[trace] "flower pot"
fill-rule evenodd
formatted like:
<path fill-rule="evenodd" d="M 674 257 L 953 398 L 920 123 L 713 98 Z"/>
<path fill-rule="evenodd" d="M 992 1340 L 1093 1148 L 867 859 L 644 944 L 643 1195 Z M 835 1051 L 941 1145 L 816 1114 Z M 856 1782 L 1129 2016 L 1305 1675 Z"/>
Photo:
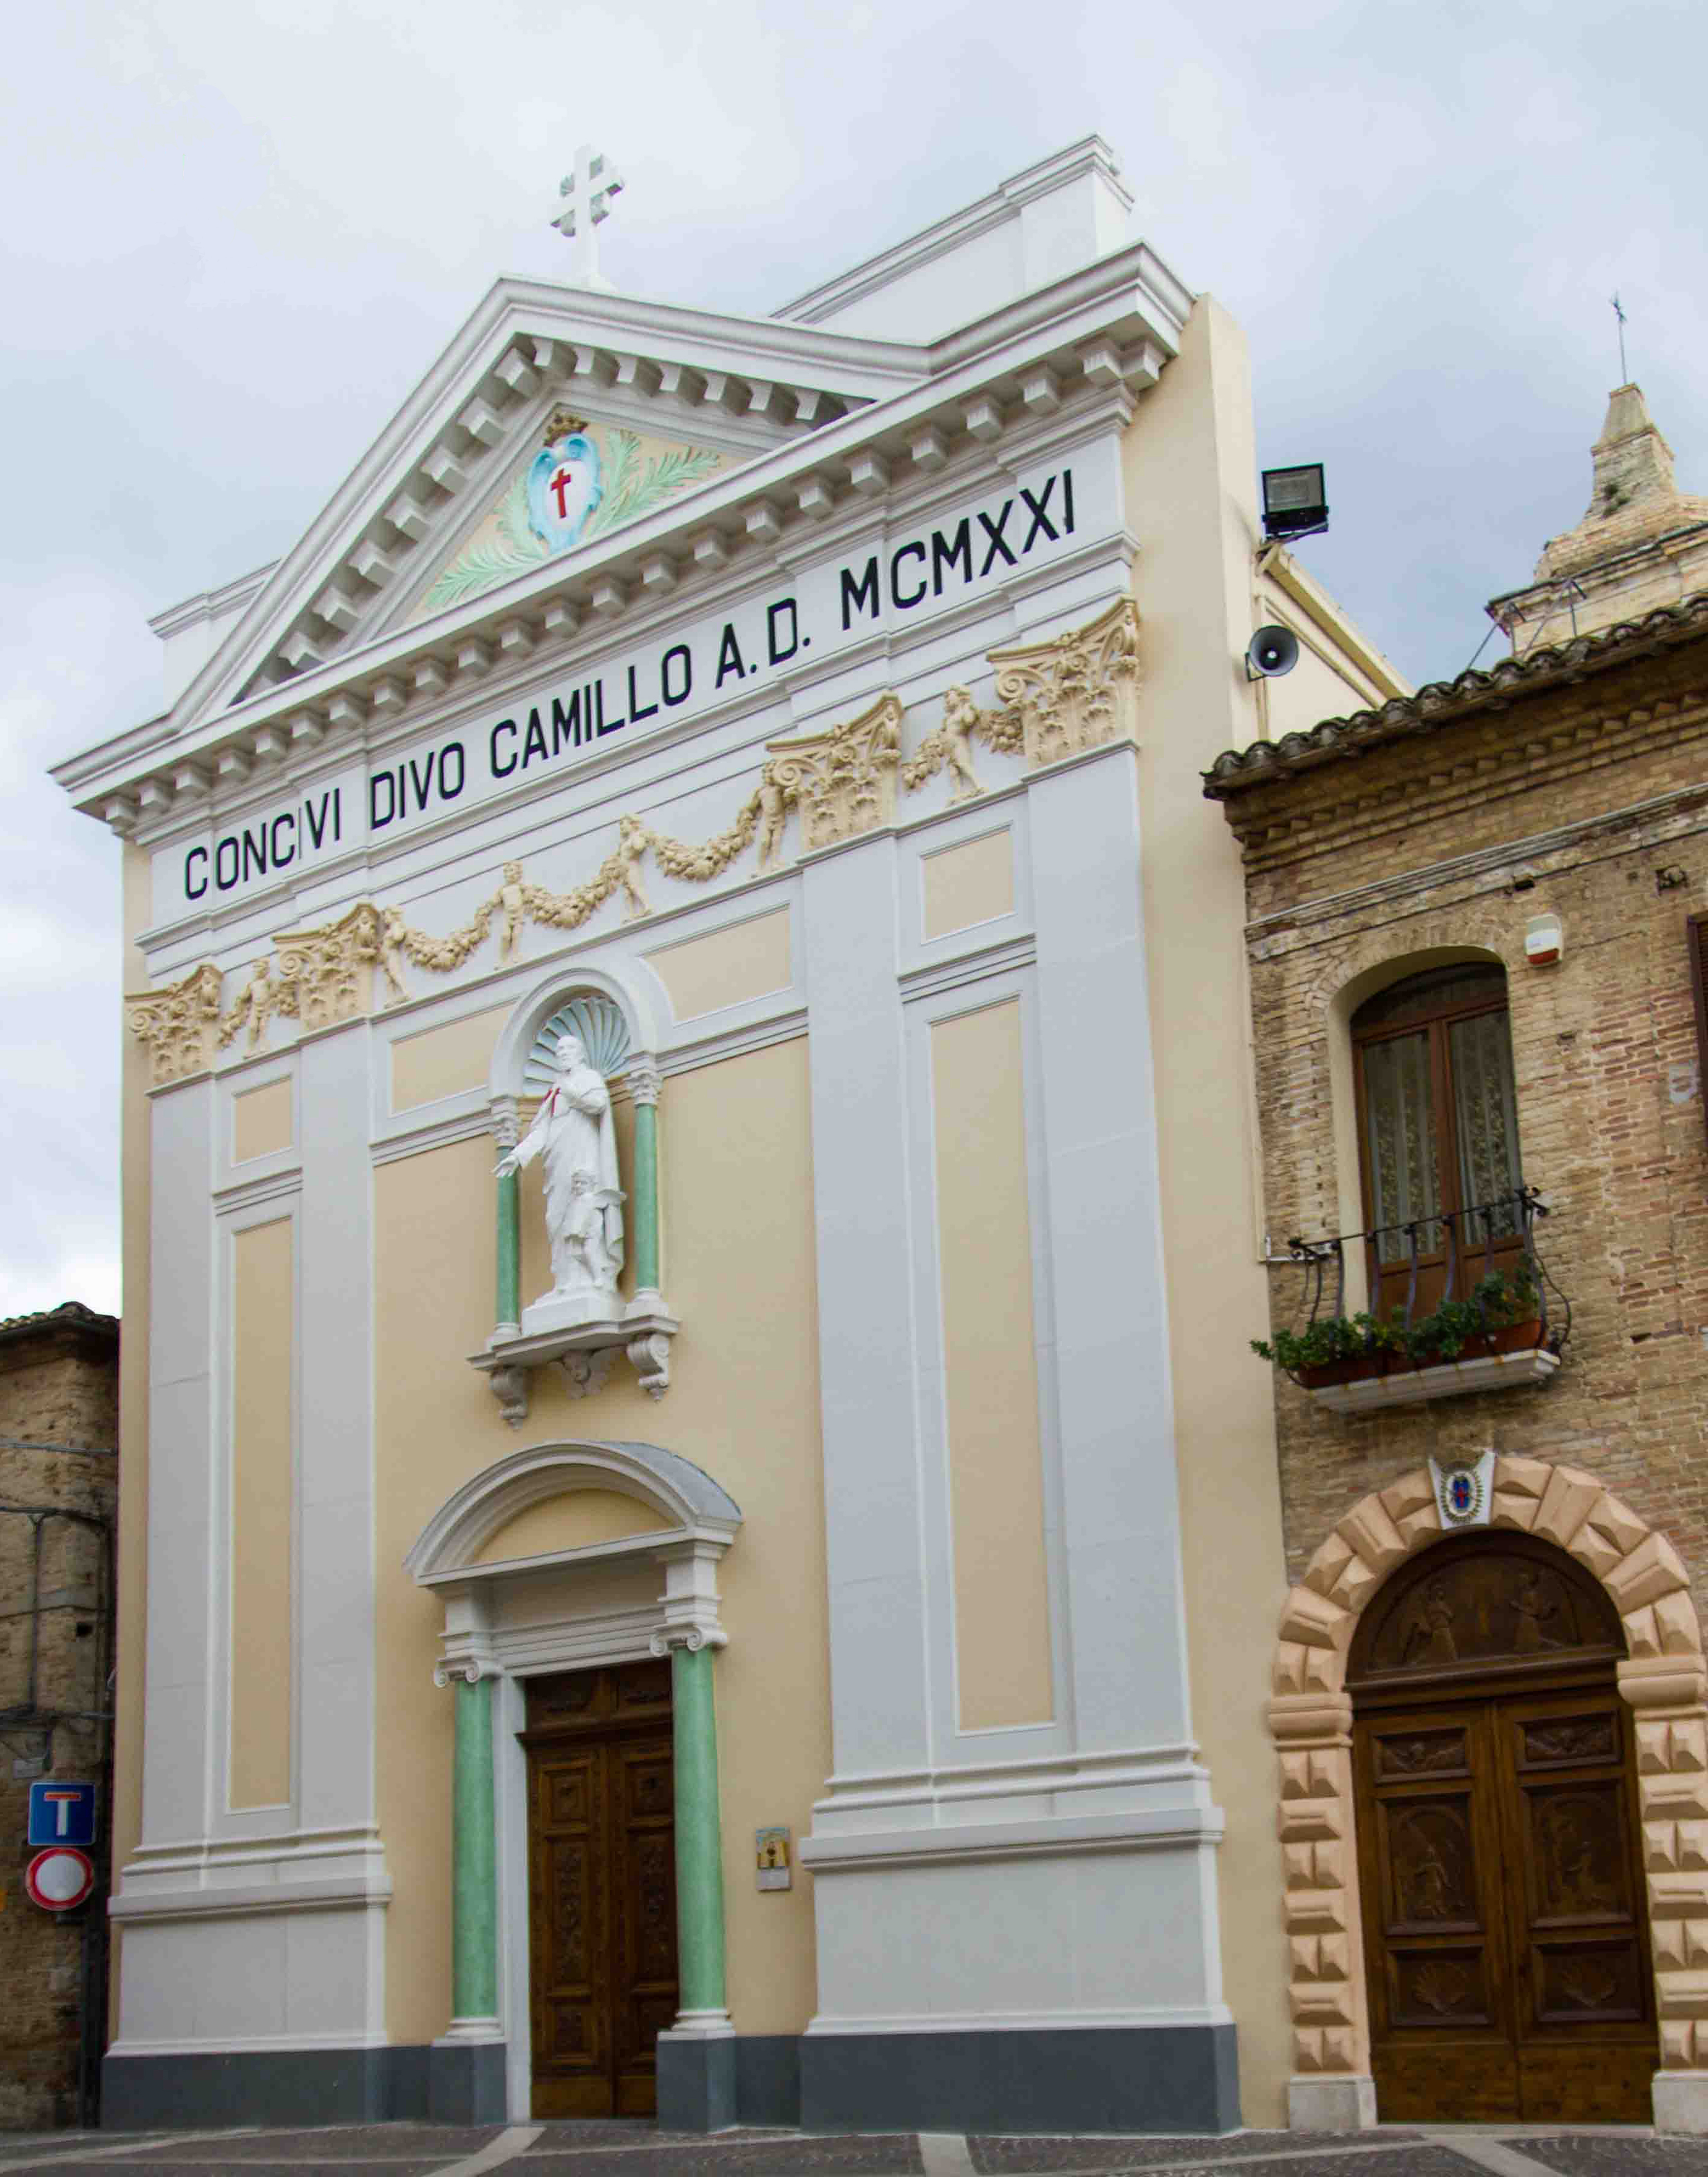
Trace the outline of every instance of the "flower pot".
<path fill-rule="evenodd" d="M 1379 1351 L 1372 1351 L 1325 1363 L 1301 1367 L 1296 1378 L 1302 1388 L 1312 1389 L 1372 1378 L 1384 1373 L 1390 1356 Z"/>

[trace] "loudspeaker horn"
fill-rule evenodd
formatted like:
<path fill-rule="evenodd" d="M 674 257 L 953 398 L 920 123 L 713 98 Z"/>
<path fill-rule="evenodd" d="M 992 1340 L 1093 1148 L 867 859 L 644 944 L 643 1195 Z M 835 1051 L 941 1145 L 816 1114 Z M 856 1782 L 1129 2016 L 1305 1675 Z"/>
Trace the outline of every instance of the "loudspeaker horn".
<path fill-rule="evenodd" d="M 1297 663 L 1301 651 L 1297 638 L 1289 628 L 1279 624 L 1267 624 L 1257 628 L 1246 654 L 1247 677 L 1252 679 L 1278 677 L 1290 672 Z"/>

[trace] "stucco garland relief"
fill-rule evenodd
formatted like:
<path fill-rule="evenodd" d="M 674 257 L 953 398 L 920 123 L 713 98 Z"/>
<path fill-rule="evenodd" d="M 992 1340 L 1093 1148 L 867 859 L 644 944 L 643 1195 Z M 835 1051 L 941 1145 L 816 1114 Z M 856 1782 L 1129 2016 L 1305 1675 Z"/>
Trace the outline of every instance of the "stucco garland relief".
<path fill-rule="evenodd" d="M 498 929 L 501 963 L 511 961 L 526 925 L 572 931 L 619 894 L 630 921 L 652 913 L 643 880 L 648 861 L 677 881 L 703 883 L 725 872 L 757 842 L 760 873 L 779 862 L 789 813 L 799 816 L 802 852 L 838 844 L 894 822 L 897 781 L 910 793 L 947 770 L 952 805 L 982 794 L 971 756 L 975 739 L 997 754 L 1023 753 L 1029 769 L 1136 734 L 1139 616 L 1133 601 L 1124 598 L 1086 625 L 1047 642 L 990 652 L 1001 707 L 983 711 L 964 686 L 946 690 L 941 717 L 904 763 L 900 750 L 905 707 L 887 690 L 865 711 L 816 734 L 770 742 L 759 783 L 727 829 L 697 844 L 663 835 L 632 812 L 619 818 L 617 842 L 586 883 L 561 893 L 526 879 L 520 862 L 505 863 L 499 887 L 461 927 L 439 936 L 411 926 L 399 908 L 363 901 L 335 923 L 275 936 L 274 952 L 254 962 L 231 1008 L 222 1008 L 223 976 L 210 962 L 168 987 L 127 997 L 128 1025 L 150 1049 L 155 1087 L 203 1072 L 246 1030 L 248 1050 L 262 1049 L 274 1017 L 295 1018 L 306 1033 L 406 1001 L 408 968 L 447 974 L 464 965 Z"/>
<path fill-rule="evenodd" d="M 1345 1660 L 1358 1616 L 1394 1565 L 1444 1536 L 1429 1472 L 1422 1468 L 1355 1505 L 1316 1553 L 1283 1612 L 1269 1715 L 1280 1765 L 1280 1834 L 1283 1843 L 1296 2070 L 1301 2076 L 1368 2073 L 1370 2050 L 1351 1770 L 1351 1700 L 1344 1689 Z M 1530 1458 L 1496 1458 L 1490 1525 L 1522 1530 L 1564 1547 L 1602 1581 L 1621 1613 L 1629 1655 L 1617 1668 L 1621 1694 L 1637 1712 L 1635 1737 L 1662 2065 L 1667 2070 L 1708 2069 L 1708 1672 L 1686 1570 L 1668 1541 L 1584 1471 Z"/>

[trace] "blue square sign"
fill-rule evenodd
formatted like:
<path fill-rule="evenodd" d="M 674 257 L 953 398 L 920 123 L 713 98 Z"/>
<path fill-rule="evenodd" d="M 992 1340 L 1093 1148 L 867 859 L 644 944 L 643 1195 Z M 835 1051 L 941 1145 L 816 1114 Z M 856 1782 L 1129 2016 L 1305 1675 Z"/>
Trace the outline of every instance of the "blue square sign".
<path fill-rule="evenodd" d="M 96 1822 L 96 1787 L 95 1783 L 51 1778 L 33 1781 L 30 1787 L 27 1843 L 31 1847 L 60 1845 L 87 1848 L 95 1842 Z"/>

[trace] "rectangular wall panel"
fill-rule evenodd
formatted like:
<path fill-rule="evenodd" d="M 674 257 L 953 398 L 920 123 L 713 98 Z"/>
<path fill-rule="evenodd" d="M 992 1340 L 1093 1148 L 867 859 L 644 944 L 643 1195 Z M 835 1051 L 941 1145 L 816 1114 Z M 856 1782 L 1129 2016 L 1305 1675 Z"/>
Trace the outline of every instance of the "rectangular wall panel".
<path fill-rule="evenodd" d="M 932 1024 L 932 1083 L 960 1728 L 975 1731 L 1045 1722 L 1052 1717 L 1051 1664 L 1032 1273 L 1032 1242 L 1024 1126 L 1021 1004 L 1015 999 Z"/>
<path fill-rule="evenodd" d="M 292 1610 L 294 1291 L 292 1223 L 288 1218 L 248 1227 L 232 1236 L 232 1383 L 230 1760 L 229 1804 L 234 1809 L 283 1804 L 290 1800 L 293 1656 Z"/>
<path fill-rule="evenodd" d="M 486 1087 L 494 1049 L 510 1010 L 503 1007 L 472 1014 L 393 1042 L 390 1050 L 390 1110 L 396 1114 L 457 1094 Z"/>

